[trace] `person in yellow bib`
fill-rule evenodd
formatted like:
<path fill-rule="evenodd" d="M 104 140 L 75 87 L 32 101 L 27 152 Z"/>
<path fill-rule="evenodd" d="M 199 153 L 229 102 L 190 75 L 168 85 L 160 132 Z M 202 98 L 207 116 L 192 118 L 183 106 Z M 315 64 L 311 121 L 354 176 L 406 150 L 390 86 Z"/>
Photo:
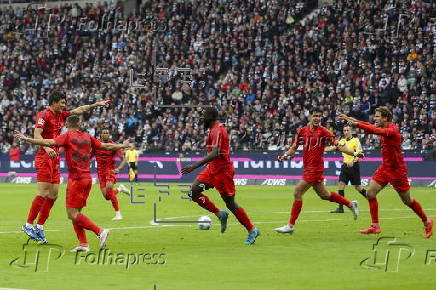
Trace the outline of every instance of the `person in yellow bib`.
<path fill-rule="evenodd" d="M 346 195 L 344 191 L 346 185 L 350 182 L 360 194 L 366 198 L 366 190 L 361 187 L 360 167 L 359 162 L 359 158 L 342 153 L 343 157 L 343 164 L 341 168 L 338 185 L 338 193 L 342 196 Z M 338 144 L 341 146 L 346 146 L 350 150 L 356 152 L 362 152 L 362 150 L 360 142 L 357 138 L 353 137 L 353 132 L 350 126 L 347 125 L 343 127 L 344 138 L 340 140 Z M 344 213 L 343 205 L 339 205 L 339 207 L 330 213 Z M 326 148 L 326 151 L 331 151 L 330 148 Z"/>
<path fill-rule="evenodd" d="M 131 143 L 129 149 L 125 152 L 125 156 L 127 161 L 129 165 L 129 180 L 132 181 L 133 177 L 132 175 L 134 175 L 134 178 L 135 182 L 138 182 L 138 167 L 139 151 L 135 149 L 135 147 L 134 143 Z M 133 174 L 131 174 L 131 171 L 133 171 Z"/>

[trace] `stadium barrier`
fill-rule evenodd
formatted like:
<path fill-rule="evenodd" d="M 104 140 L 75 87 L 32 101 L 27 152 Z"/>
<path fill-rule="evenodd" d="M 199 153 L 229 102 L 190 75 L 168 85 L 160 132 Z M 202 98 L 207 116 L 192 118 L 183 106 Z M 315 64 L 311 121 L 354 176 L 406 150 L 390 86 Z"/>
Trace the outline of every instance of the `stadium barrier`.
<path fill-rule="evenodd" d="M 235 181 L 237 185 L 292 185 L 297 183 L 301 177 L 303 165 L 302 157 L 298 155 L 292 160 L 281 163 L 276 160 L 278 153 L 244 153 L 236 153 L 232 160 L 236 170 Z M 186 166 L 201 159 L 203 155 L 182 156 L 162 154 L 146 154 L 139 157 L 138 168 L 140 181 L 147 182 L 153 181 L 155 176 L 159 181 L 172 182 L 191 183 L 199 172 L 201 168 L 188 175 L 182 176 L 179 171 Z M 19 162 L 10 161 L 8 155 L 1 155 L 0 160 L 0 182 L 15 183 L 31 183 L 36 182 L 36 177 L 33 155 L 24 155 Z M 436 161 L 423 161 L 422 156 L 410 153 L 405 155 L 410 181 L 413 186 L 421 186 L 436 187 Z M 327 185 L 336 185 L 343 159 L 339 154 L 327 154 L 324 159 L 325 175 L 325 181 Z M 381 156 L 377 154 L 369 154 L 360 162 L 362 184 L 366 185 L 381 161 Z M 60 166 L 61 170 L 62 182 L 66 183 L 67 172 L 65 158 L 61 156 Z M 117 176 L 118 180 L 124 182 L 128 181 L 128 171 L 125 167 Z M 96 163 L 94 159 L 91 165 L 91 171 L 95 182 Z"/>

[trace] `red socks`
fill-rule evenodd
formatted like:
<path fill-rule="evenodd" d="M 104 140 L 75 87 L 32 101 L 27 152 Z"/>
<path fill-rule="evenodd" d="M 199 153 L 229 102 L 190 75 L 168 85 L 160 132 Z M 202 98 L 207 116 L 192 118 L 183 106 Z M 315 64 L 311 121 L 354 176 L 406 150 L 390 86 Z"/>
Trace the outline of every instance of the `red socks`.
<path fill-rule="evenodd" d="M 293 203 L 293 204 L 291 212 L 291 216 L 289 222 L 290 225 L 295 225 L 295 223 L 301 211 L 302 205 L 303 202 L 301 201 L 295 200 Z"/>
<path fill-rule="evenodd" d="M 379 223 L 378 212 L 378 202 L 376 198 L 375 198 L 367 200 L 369 201 L 370 213 L 372 221 L 373 224 L 377 224 Z"/>
<path fill-rule="evenodd" d="M 32 202 L 31 208 L 30 208 L 27 220 L 27 223 L 32 224 L 38 215 L 42 206 L 44 202 L 45 198 L 39 195 L 36 195 Z"/>
<path fill-rule="evenodd" d="M 250 232 L 254 229 L 254 227 L 251 222 L 249 218 L 244 209 L 245 208 L 239 207 L 233 213 L 240 223 Z"/>
<path fill-rule="evenodd" d="M 102 230 L 101 228 L 100 228 L 91 221 L 88 217 L 81 213 L 79 213 L 74 221 L 77 225 L 85 229 L 92 231 L 97 235 L 99 235 Z"/>
<path fill-rule="evenodd" d="M 413 200 L 410 206 L 410 207 L 421 219 L 425 224 L 427 220 L 427 217 L 420 204 L 420 203 L 415 200 Z"/>
<path fill-rule="evenodd" d="M 334 202 L 345 205 L 345 206 L 350 207 L 352 206 L 352 204 L 349 200 L 342 196 L 334 192 L 331 192 L 329 201 Z"/>
<path fill-rule="evenodd" d="M 72 223 L 78 239 L 80 243 L 81 246 L 88 246 L 88 243 L 85 230 L 74 221 Z"/>
<path fill-rule="evenodd" d="M 53 206 L 56 200 L 51 198 L 47 197 L 44 201 L 40 210 L 40 211 L 37 223 L 39 225 L 44 225 L 49 216 L 51 209 Z"/>
<path fill-rule="evenodd" d="M 107 199 L 111 200 L 112 205 L 115 211 L 119 211 L 119 205 L 118 200 L 116 196 L 116 195 L 118 192 L 118 190 L 109 189 L 106 193 L 107 197 Z"/>
<path fill-rule="evenodd" d="M 195 200 L 194 200 L 198 205 L 212 213 L 216 214 L 220 211 L 219 210 L 215 205 L 214 203 L 210 201 L 208 197 L 202 194 L 200 194 L 198 198 Z"/>

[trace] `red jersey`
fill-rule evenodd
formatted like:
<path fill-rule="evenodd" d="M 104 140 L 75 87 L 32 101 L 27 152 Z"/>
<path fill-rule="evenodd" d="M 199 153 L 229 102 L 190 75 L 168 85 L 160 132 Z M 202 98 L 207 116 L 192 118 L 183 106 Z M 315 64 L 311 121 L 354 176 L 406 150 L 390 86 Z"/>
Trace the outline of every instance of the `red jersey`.
<path fill-rule="evenodd" d="M 93 137 L 87 133 L 73 130 L 66 133 L 60 135 L 54 139 L 57 146 L 63 146 L 65 149 L 66 160 L 68 168 L 69 174 L 69 179 L 74 179 L 91 178 L 90 171 L 90 161 L 92 156 L 92 152 L 94 152 L 102 146 L 101 142 Z"/>
<path fill-rule="evenodd" d="M 116 151 L 98 150 L 94 152 L 96 157 L 97 163 L 97 170 L 99 174 L 101 173 L 105 173 L 114 169 L 115 169 L 115 156 L 117 155 L 121 158 L 123 158 L 123 152 L 120 150 Z M 105 143 L 112 143 L 114 142 L 110 140 Z"/>
<path fill-rule="evenodd" d="M 303 162 L 304 170 L 308 169 L 312 171 L 324 171 L 324 161 L 323 156 L 325 147 L 334 143 L 335 142 L 335 138 L 328 129 L 322 126 L 318 126 L 312 130 L 309 125 L 301 128 L 297 131 L 297 135 L 294 144 L 298 146 L 303 144 Z"/>
<path fill-rule="evenodd" d="M 400 169 L 404 170 L 408 168 L 407 167 L 403 159 L 403 156 L 401 148 L 402 138 L 399 132 L 398 128 L 395 124 L 388 122 L 385 128 L 379 128 L 369 123 L 361 121 L 357 121 L 357 127 L 362 129 L 367 132 L 381 136 L 382 158 L 383 158 L 382 166 L 397 170 Z"/>
<path fill-rule="evenodd" d="M 53 113 L 55 112 L 49 108 L 45 109 L 47 110 L 42 111 L 37 114 L 35 128 L 43 128 L 41 135 L 44 139 L 54 139 L 60 135 L 63 126 L 65 122 L 67 117 L 72 114 L 68 111 L 62 111 L 57 114 Z M 45 150 L 41 146 L 36 155 L 42 155 L 46 154 Z M 57 153 L 58 147 L 52 147 Z"/>
<path fill-rule="evenodd" d="M 228 135 L 225 127 L 221 122 L 216 122 L 210 129 L 209 133 L 206 140 L 206 144 L 207 152 L 210 153 L 215 146 L 219 146 L 220 150 L 219 151 L 219 156 L 210 162 L 209 162 L 208 166 L 212 173 L 216 173 L 224 168 L 232 165 L 230 158 L 230 144 Z"/>

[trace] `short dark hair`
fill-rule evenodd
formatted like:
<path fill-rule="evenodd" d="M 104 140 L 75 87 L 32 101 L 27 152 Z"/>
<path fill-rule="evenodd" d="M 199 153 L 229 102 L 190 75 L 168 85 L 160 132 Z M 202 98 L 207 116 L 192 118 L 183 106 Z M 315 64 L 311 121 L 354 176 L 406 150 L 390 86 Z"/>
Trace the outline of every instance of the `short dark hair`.
<path fill-rule="evenodd" d="M 376 107 L 375 111 L 380 113 L 382 117 L 386 117 L 388 121 L 391 121 L 393 116 L 391 111 L 385 106 L 382 106 L 377 108 Z"/>
<path fill-rule="evenodd" d="M 216 108 L 214 107 L 207 107 L 206 109 L 205 107 L 204 114 L 205 116 L 209 116 L 216 120 L 218 117 L 218 112 Z"/>
<path fill-rule="evenodd" d="M 101 129 L 100 134 L 104 131 L 107 130 L 110 134 L 110 132 L 109 128 L 105 127 Z"/>
<path fill-rule="evenodd" d="M 323 111 L 320 109 L 315 107 L 316 108 L 311 108 L 309 111 L 311 116 L 312 115 L 315 113 L 321 113 L 322 115 Z"/>
<path fill-rule="evenodd" d="M 57 103 L 61 100 L 65 100 L 66 99 L 66 95 L 64 93 L 57 91 L 56 91 L 51 94 L 50 93 L 49 100 L 49 105 L 51 105 L 55 103 Z"/>
<path fill-rule="evenodd" d="M 67 117 L 66 121 L 70 128 L 71 127 L 78 127 L 80 121 L 80 117 L 76 115 L 69 115 L 71 116 Z"/>

